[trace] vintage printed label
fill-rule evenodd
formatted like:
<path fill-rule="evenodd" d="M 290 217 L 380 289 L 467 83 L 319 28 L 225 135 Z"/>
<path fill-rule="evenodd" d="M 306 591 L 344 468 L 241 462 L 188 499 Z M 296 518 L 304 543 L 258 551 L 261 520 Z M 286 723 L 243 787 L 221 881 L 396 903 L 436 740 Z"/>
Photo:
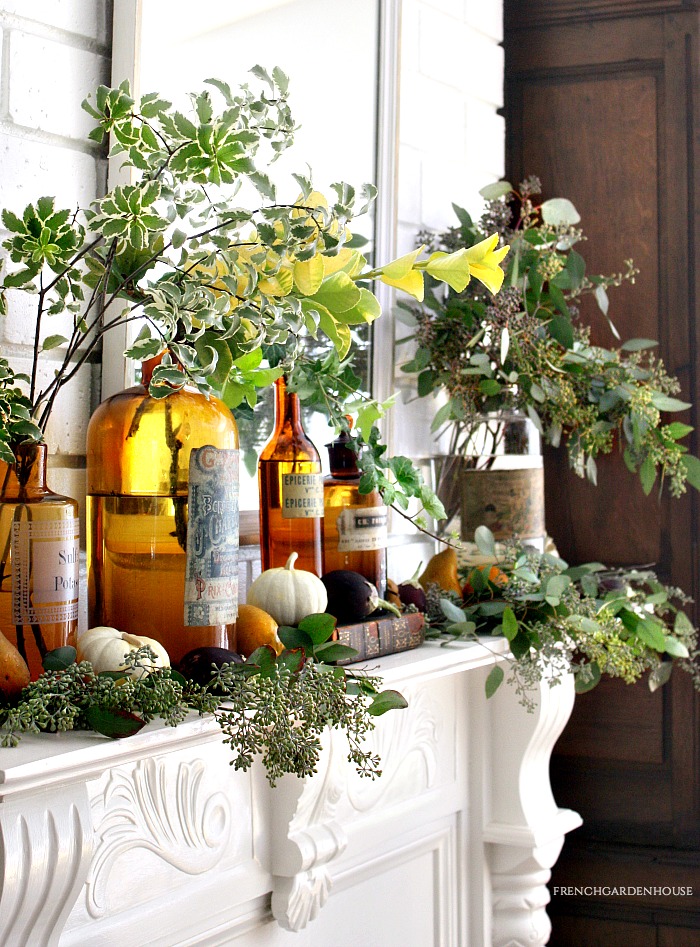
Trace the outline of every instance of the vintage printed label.
<path fill-rule="evenodd" d="M 239 450 L 224 450 L 206 446 L 192 451 L 190 459 L 189 478 L 184 621 L 185 626 L 206 626 L 232 623 L 236 619 L 238 607 L 239 487 Z"/>
<path fill-rule="evenodd" d="M 385 548 L 387 544 L 387 509 L 384 505 L 379 507 L 357 508 L 348 507 L 342 510 L 337 519 L 338 543 L 337 549 L 342 552 L 363 551 L 371 551 Z"/>
<path fill-rule="evenodd" d="M 323 473 L 292 473 L 282 474 L 282 486 L 281 505 L 283 518 L 311 518 L 323 516 L 324 504 L 323 481 Z"/>
<path fill-rule="evenodd" d="M 475 530 L 482 525 L 487 526 L 497 540 L 506 540 L 517 536 L 522 539 L 541 537 L 545 534 L 544 510 L 544 476 L 542 467 L 505 470 L 465 471 L 462 479 L 461 528 L 461 537 L 465 540 L 473 539 Z"/>
<path fill-rule="evenodd" d="M 72 518 L 52 521 L 28 521 L 14 522 L 12 526 L 12 581 L 13 621 L 14 625 L 44 624 L 75 621 L 78 616 L 79 564 L 79 519 Z"/>

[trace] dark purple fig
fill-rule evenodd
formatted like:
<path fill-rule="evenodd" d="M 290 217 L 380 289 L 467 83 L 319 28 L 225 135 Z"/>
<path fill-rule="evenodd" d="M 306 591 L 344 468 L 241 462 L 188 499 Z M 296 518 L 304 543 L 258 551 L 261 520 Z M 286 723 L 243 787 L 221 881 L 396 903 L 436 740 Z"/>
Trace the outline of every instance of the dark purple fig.
<path fill-rule="evenodd" d="M 400 616 L 399 609 L 380 598 L 376 587 L 363 576 L 351 570 L 334 570 L 320 577 L 328 592 L 328 603 L 325 611 L 334 616 L 340 624 L 352 624 L 362 621 L 380 607 Z"/>
<path fill-rule="evenodd" d="M 241 664 L 244 660 L 241 655 L 236 652 L 221 648 L 213 647 L 198 647 L 185 654 L 179 663 L 177 669 L 184 677 L 202 686 L 206 686 L 210 681 L 214 671 L 214 667 L 219 668 L 226 664 Z"/>
<path fill-rule="evenodd" d="M 425 612 L 427 608 L 427 601 L 425 592 L 418 580 L 418 575 L 421 573 L 422 561 L 413 576 L 408 580 L 399 584 L 398 589 L 398 593 L 402 603 L 404 606 L 413 605 L 419 612 Z"/>

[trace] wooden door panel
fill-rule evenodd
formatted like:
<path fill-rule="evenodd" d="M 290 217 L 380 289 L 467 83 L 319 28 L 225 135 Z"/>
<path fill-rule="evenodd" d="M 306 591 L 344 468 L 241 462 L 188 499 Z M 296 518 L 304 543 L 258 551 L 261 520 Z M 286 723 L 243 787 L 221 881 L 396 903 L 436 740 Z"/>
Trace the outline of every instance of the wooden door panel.
<path fill-rule="evenodd" d="M 695 169 L 699 166 L 700 90 L 698 42 L 700 4 L 694 0 L 533 0 L 528 4 L 505 0 L 506 121 L 508 178 L 516 184 L 530 173 L 541 177 L 546 197 L 568 196 L 579 210 L 588 241 L 580 247 L 591 273 L 622 270 L 624 260 L 631 257 L 640 271 L 635 284 L 610 290 L 610 314 L 622 337 L 654 337 L 668 369 L 681 380 L 681 396 L 696 406 L 681 419 L 697 426 L 700 376 L 697 307 L 700 290 L 696 259 L 700 238 L 700 186 Z M 700 885 L 700 702 L 688 678 L 675 672 L 671 686 L 652 695 L 643 683 L 632 688 L 610 681 L 577 700 L 572 718 L 557 746 L 552 763 L 552 782 L 558 803 L 580 810 L 585 825 L 569 837 L 553 875 L 553 885 L 622 883 L 626 877 L 651 887 L 680 883 Z M 616 454 L 598 463 L 598 487 L 572 475 L 564 451 L 545 450 L 547 525 L 563 557 L 573 563 L 598 560 L 614 565 L 654 563 L 661 576 L 694 596 L 694 622 L 700 621 L 700 508 L 695 491 L 680 499 L 645 497 Z M 553 898 L 554 944 L 656 944 L 676 947 L 691 930 L 700 944 L 700 903 L 641 897 L 633 901 L 596 897 L 578 900 Z M 603 319 L 589 299 L 581 311 L 599 345 L 615 344 Z M 700 441 L 696 432 L 691 448 L 697 455 Z"/>

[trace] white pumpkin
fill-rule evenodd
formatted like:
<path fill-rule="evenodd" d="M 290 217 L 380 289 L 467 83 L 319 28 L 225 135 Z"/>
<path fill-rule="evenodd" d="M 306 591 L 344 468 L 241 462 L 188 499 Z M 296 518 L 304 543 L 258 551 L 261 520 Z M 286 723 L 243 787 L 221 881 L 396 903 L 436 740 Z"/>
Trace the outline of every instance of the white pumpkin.
<path fill-rule="evenodd" d="M 149 637 L 133 635 L 107 626 L 96 626 L 86 631 L 79 637 L 77 645 L 77 656 L 79 661 L 84 660 L 91 663 L 96 673 L 107 671 L 120 671 L 125 669 L 125 655 L 146 646 L 150 647 L 156 656 L 153 667 L 170 667 L 169 655 L 158 641 Z M 139 669 L 132 669 L 128 672 L 133 676 L 140 676 Z M 143 670 L 147 673 L 147 668 Z"/>
<path fill-rule="evenodd" d="M 295 625 L 308 614 L 325 612 L 328 601 L 326 588 L 318 576 L 311 572 L 293 568 L 298 555 L 293 551 L 284 567 L 271 568 L 261 573 L 251 585 L 246 598 L 247 603 L 262 609 L 274 618 L 279 625 Z"/>

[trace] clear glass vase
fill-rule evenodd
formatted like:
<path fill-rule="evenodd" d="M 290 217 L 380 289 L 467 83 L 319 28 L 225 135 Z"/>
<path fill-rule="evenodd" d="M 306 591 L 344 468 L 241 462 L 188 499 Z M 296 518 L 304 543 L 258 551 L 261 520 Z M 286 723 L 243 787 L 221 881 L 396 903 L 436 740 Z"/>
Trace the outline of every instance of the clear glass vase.
<path fill-rule="evenodd" d="M 87 442 L 87 512 L 88 616 L 90 625 L 105 625 L 160 640 L 175 664 L 191 649 L 199 646 L 234 647 L 238 592 L 238 431 L 230 410 L 219 400 L 187 386 L 163 399 L 153 399 L 146 388 L 155 362 L 144 363 L 143 382 L 102 402 L 90 420 Z"/>
<path fill-rule="evenodd" d="M 78 619 L 79 558 L 79 522 L 77 501 L 50 491 L 46 483 L 47 449 L 46 444 L 26 443 L 16 447 L 16 464 L 0 463 L 0 630 L 16 647 L 29 666 L 32 679 L 36 679 L 42 671 L 42 659 L 48 650 L 75 643 Z"/>

